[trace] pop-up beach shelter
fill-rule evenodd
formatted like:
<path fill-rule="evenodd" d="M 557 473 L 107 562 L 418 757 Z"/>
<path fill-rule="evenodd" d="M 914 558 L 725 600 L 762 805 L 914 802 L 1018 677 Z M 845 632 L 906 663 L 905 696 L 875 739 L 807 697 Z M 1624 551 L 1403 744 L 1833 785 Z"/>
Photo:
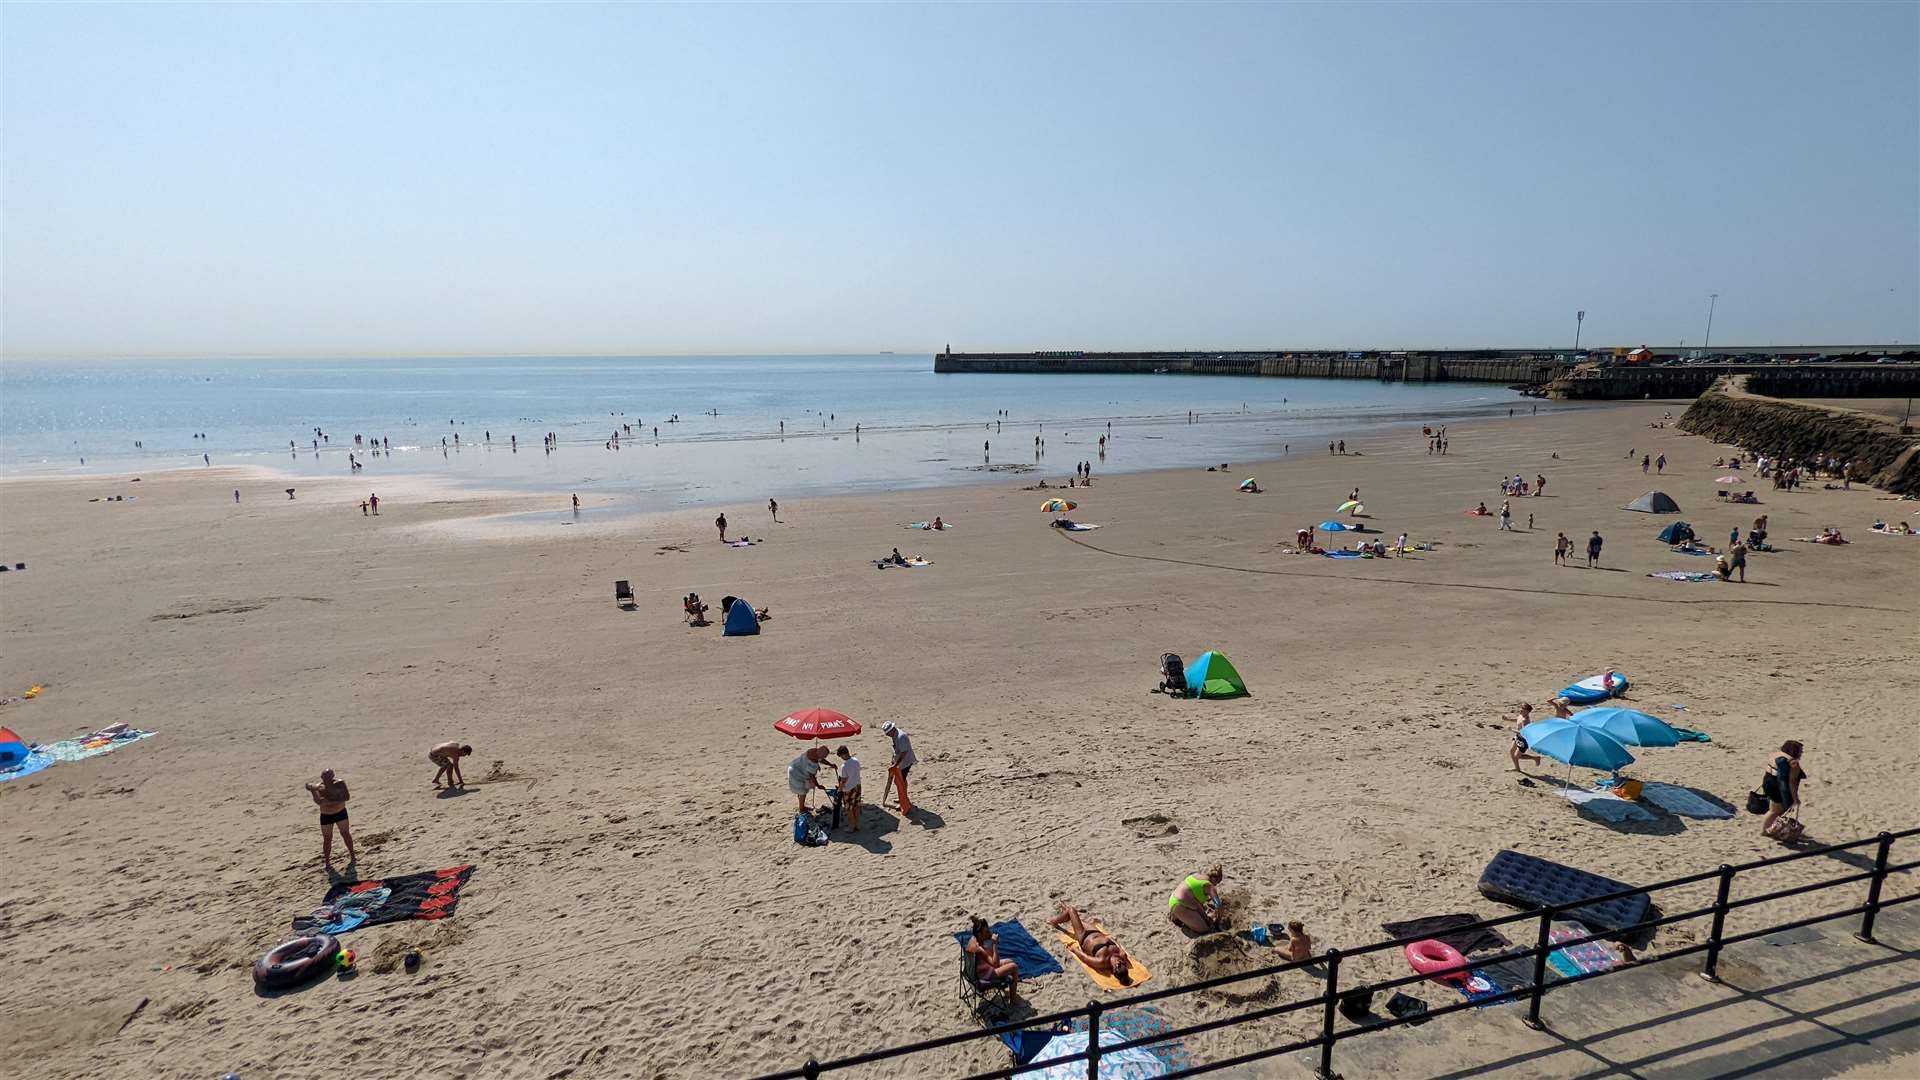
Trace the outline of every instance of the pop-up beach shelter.
<path fill-rule="evenodd" d="M 1676 502 L 1664 492 L 1650 491 L 1628 504 L 1625 509 L 1638 512 L 1659 513 L 1677 513 L 1681 510 Z"/>
<path fill-rule="evenodd" d="M 1222 654 L 1210 651 L 1203 654 L 1185 669 L 1185 678 L 1189 695 L 1193 697 L 1228 698 L 1248 694 L 1245 683 L 1230 661 Z"/>
<path fill-rule="evenodd" d="M 9 728 L 0 727 L 0 768 L 14 768 L 26 761 L 30 751 L 24 740 Z"/>
<path fill-rule="evenodd" d="M 760 632 L 759 623 L 752 606 L 745 598 L 736 598 L 725 614 L 723 623 L 722 636 L 733 636 L 756 635 Z"/>
<path fill-rule="evenodd" d="M 1657 537 L 1660 541 L 1670 544 L 1682 543 L 1695 538 L 1695 534 L 1688 523 L 1683 521 L 1675 521 L 1664 528 Z"/>

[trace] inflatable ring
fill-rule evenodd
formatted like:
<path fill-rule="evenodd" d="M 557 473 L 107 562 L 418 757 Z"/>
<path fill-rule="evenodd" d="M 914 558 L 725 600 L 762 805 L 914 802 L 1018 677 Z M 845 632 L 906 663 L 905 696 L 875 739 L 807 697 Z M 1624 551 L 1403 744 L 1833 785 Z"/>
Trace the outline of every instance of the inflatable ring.
<path fill-rule="evenodd" d="M 1442 982 L 1462 981 L 1469 977 L 1466 958 L 1456 949 L 1438 940 L 1426 939 L 1407 944 L 1404 949 L 1407 961 L 1416 972 L 1431 976 Z"/>
<path fill-rule="evenodd" d="M 266 953 L 254 963 L 253 976 L 257 988 L 265 990 L 281 989 L 297 985 L 331 969 L 340 950 L 339 943 L 333 935 L 325 933 L 291 939 Z"/>

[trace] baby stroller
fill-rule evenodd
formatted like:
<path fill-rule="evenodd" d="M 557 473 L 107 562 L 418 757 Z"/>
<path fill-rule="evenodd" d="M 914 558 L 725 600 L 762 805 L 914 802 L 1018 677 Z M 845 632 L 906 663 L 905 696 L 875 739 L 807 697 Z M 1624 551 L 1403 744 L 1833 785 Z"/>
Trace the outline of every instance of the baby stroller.
<path fill-rule="evenodd" d="M 1164 692 L 1170 696 L 1183 698 L 1188 696 L 1184 662 L 1178 654 L 1167 653 L 1162 655 L 1161 662 L 1162 682 L 1155 692 Z"/>

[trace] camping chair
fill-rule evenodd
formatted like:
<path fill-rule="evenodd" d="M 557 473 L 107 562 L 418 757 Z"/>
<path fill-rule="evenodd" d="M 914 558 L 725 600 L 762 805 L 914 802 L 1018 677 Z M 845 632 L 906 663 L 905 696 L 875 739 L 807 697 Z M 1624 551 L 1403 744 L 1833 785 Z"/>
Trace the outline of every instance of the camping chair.
<path fill-rule="evenodd" d="M 1161 664 L 1163 679 L 1158 689 L 1174 697 L 1185 697 L 1187 693 L 1184 665 L 1181 657 L 1176 654 L 1168 653 L 1161 656 Z"/>
<path fill-rule="evenodd" d="M 1729 498 L 1729 491 L 1724 489 L 1720 490 L 1717 490 L 1716 494 L 1718 498 L 1724 501 Z"/>
<path fill-rule="evenodd" d="M 711 625 L 705 617 L 708 606 L 702 603 L 697 593 L 691 593 L 683 600 L 683 613 L 689 625 L 697 627 Z"/>
<path fill-rule="evenodd" d="M 1005 1009 L 1012 1003 L 1013 982 L 1005 978 L 983 979 L 979 977 L 974 955 L 963 944 L 960 948 L 961 986 L 960 999 L 977 1016 L 990 1009 Z"/>
<path fill-rule="evenodd" d="M 617 604 L 624 609 L 633 609 L 638 605 L 629 580 L 622 579 L 614 582 L 614 592 Z"/>

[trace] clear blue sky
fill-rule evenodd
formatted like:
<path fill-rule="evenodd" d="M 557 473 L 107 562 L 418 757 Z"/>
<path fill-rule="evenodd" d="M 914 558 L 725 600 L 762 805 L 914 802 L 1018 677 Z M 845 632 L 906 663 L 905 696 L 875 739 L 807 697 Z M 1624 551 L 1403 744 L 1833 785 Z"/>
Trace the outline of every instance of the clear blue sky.
<path fill-rule="evenodd" d="M 1586 343 L 1700 342 L 1709 293 L 1720 293 L 1713 340 L 1729 344 L 1920 341 L 1920 4 L 1638 5 L 584 6 L 6 5 L 0 10 L 0 350 L 6 355 L 820 352 L 882 349 L 1568 343 L 1583 307 Z"/>

